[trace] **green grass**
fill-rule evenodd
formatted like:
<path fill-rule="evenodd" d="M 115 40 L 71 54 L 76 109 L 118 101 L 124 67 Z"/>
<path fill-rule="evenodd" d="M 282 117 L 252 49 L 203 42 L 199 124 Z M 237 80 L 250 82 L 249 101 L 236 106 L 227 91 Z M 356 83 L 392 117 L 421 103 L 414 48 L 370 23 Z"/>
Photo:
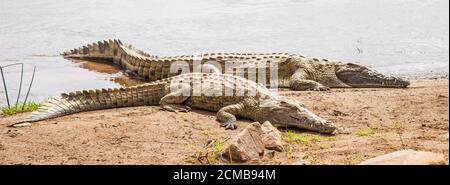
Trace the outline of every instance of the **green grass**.
<path fill-rule="evenodd" d="M 397 129 L 398 130 L 402 128 L 403 124 L 400 122 L 394 122 L 391 127 L 394 129 Z"/>
<path fill-rule="evenodd" d="M 319 135 L 303 133 L 300 134 L 290 130 L 289 130 L 283 133 L 283 139 L 287 142 L 298 142 L 306 144 L 308 144 L 312 142 L 315 142 L 326 141 L 330 139 L 331 138 Z"/>
<path fill-rule="evenodd" d="M 367 136 L 373 134 L 375 132 L 374 129 L 370 128 L 364 129 L 360 128 L 356 130 L 354 134 L 359 137 Z"/>
<path fill-rule="evenodd" d="M 208 156 L 208 160 L 211 164 L 215 164 L 218 163 L 220 155 L 221 155 L 222 149 L 223 151 L 225 144 L 224 146 L 225 141 L 218 140 L 214 140 L 212 143 L 211 152 Z"/>
<path fill-rule="evenodd" d="M 21 103 L 20 102 L 17 106 L 9 107 L 4 107 L 0 108 L 1 112 L 6 115 L 13 115 L 18 113 L 29 112 L 36 110 L 41 104 L 33 102 L 29 102 L 25 104 Z"/>
<path fill-rule="evenodd" d="M 310 164 L 308 165 L 321 165 L 325 164 L 324 161 L 323 157 L 319 155 L 307 155 L 302 159 L 304 160 L 308 163 Z"/>

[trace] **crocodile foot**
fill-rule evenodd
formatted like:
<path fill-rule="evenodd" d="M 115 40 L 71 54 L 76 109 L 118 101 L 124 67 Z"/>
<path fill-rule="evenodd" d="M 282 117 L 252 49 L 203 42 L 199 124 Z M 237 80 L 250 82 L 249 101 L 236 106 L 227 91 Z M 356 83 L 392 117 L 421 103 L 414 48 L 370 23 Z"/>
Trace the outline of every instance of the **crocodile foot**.
<path fill-rule="evenodd" d="M 177 112 L 188 112 L 192 109 L 189 106 L 181 104 L 165 104 L 167 105 L 163 105 L 162 108 L 168 111 Z"/>
<path fill-rule="evenodd" d="M 307 90 L 318 91 L 326 91 L 330 90 L 330 88 L 317 82 L 310 80 L 296 80 L 292 82 L 290 86 L 291 90 L 303 91 Z"/>
<path fill-rule="evenodd" d="M 313 87 L 313 88 L 309 90 L 318 91 L 326 91 L 330 90 L 330 88 L 326 86 L 322 85 L 318 85 L 320 86 Z"/>
<path fill-rule="evenodd" d="M 221 125 L 219 126 L 225 127 L 225 129 L 232 129 L 232 130 L 237 128 L 236 124 L 235 126 L 235 121 L 231 120 L 227 121 L 219 124 Z"/>

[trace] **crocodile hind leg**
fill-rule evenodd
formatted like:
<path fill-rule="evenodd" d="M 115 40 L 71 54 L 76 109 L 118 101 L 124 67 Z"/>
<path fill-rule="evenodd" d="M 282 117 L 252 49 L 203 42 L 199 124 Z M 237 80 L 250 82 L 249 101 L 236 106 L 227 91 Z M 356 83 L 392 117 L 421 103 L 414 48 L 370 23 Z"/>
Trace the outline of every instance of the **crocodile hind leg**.
<path fill-rule="evenodd" d="M 235 129 L 237 128 L 235 124 L 236 120 L 236 115 L 239 115 L 243 110 L 244 112 L 244 107 L 243 103 L 236 103 L 238 104 L 234 104 L 226 106 L 220 109 L 217 114 L 217 119 L 221 122 L 221 126 L 226 128 L 227 129 Z"/>
<path fill-rule="evenodd" d="M 330 88 L 318 82 L 311 80 L 309 80 L 305 77 L 307 76 L 305 72 L 304 71 L 300 69 L 293 74 L 290 80 L 290 89 L 300 91 L 310 90 L 317 91 L 325 91 L 330 90 Z"/>
<path fill-rule="evenodd" d="M 161 107 L 165 110 L 175 112 L 187 112 L 191 110 L 189 106 L 182 104 L 191 96 L 187 96 L 183 95 L 183 92 L 190 89 L 189 85 L 183 84 L 182 83 L 182 87 L 162 97 L 159 103 Z"/>
<path fill-rule="evenodd" d="M 326 91 L 330 89 L 330 88 L 319 83 L 315 81 L 311 80 L 300 80 L 296 79 L 298 80 L 291 80 L 290 85 L 290 89 L 298 91 L 312 90 L 315 91 Z"/>

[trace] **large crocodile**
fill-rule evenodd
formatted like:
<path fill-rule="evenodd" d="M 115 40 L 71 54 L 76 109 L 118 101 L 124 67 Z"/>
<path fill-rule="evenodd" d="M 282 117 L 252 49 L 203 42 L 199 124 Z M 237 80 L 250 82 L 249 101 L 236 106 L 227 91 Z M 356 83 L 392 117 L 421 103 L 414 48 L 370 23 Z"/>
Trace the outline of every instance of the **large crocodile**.
<path fill-rule="evenodd" d="M 248 64 L 265 63 L 267 68 L 271 67 L 271 64 L 277 64 L 278 68 L 277 80 L 276 85 L 279 87 L 287 87 L 293 90 L 327 90 L 331 87 L 406 87 L 410 84 L 407 80 L 392 76 L 382 74 L 366 66 L 360 64 L 330 61 L 325 59 L 307 58 L 301 55 L 288 53 L 210 53 L 198 55 L 168 56 L 159 56 L 151 55 L 118 40 L 106 40 L 90 44 L 62 53 L 65 58 L 96 60 L 106 60 L 121 66 L 127 71 L 132 73 L 139 77 L 149 79 L 149 81 L 153 81 L 173 76 L 180 74 L 180 72 L 170 72 L 170 66 L 176 62 L 188 62 L 191 72 L 195 71 L 194 65 L 194 61 L 198 60 L 202 64 L 206 64 L 209 62 L 215 62 L 220 64 L 212 67 L 224 73 L 230 72 L 226 66 L 226 63 L 234 62 L 239 64 L 243 68 L 248 68 Z M 270 85 L 269 78 L 269 70 L 265 70 L 266 81 L 264 84 Z M 247 77 L 250 75 L 244 74 L 243 76 Z M 256 73 L 261 72 L 256 69 Z"/>
<path fill-rule="evenodd" d="M 120 107 L 151 105 L 159 105 L 164 109 L 170 111 L 188 111 L 192 108 L 213 111 L 217 111 L 217 119 L 221 122 L 221 126 L 232 129 L 236 128 L 235 124 L 236 116 L 250 119 L 262 123 L 269 120 L 272 124 L 287 126 L 291 126 L 323 133 L 332 133 L 337 127 L 331 122 L 319 117 L 305 108 L 302 104 L 284 100 L 265 87 L 250 80 L 237 76 L 228 74 L 208 73 L 188 73 L 152 82 L 137 86 L 122 88 L 110 89 L 87 90 L 61 94 L 60 97 L 50 99 L 44 105 L 34 112 L 28 117 L 15 123 L 33 122 L 48 119 L 79 112 Z"/>

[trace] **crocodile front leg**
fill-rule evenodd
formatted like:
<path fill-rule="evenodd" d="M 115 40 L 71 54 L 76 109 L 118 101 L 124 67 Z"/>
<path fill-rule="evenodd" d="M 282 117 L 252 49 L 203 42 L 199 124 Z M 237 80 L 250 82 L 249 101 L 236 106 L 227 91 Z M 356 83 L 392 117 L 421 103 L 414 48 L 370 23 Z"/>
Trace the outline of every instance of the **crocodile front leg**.
<path fill-rule="evenodd" d="M 298 69 L 291 77 L 290 82 L 290 89 L 292 90 L 303 91 L 307 90 L 320 91 L 326 91 L 330 89 L 330 88 L 318 82 L 311 80 L 309 80 L 308 81 L 306 71 L 305 73 L 302 69 Z"/>
<path fill-rule="evenodd" d="M 220 109 L 217 114 L 217 119 L 222 123 L 220 124 L 222 127 L 226 127 L 226 129 L 235 129 L 237 128 L 235 124 L 236 120 L 236 115 L 238 115 L 244 111 L 244 107 L 243 103 L 236 103 L 238 104 L 234 104 L 226 106 Z"/>

